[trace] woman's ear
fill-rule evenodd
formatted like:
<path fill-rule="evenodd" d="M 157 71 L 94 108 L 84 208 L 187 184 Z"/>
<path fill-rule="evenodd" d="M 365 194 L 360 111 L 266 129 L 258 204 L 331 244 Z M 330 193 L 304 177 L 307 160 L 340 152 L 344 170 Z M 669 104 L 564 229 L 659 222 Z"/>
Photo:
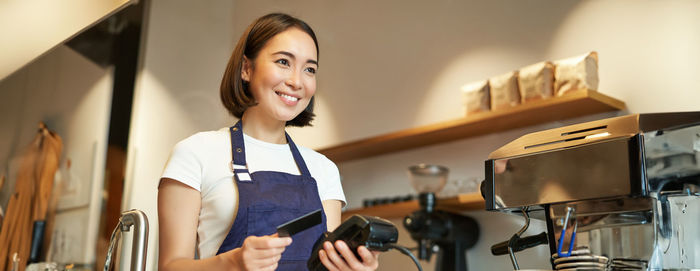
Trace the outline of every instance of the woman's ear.
<path fill-rule="evenodd" d="M 243 60 L 241 70 L 241 79 L 246 82 L 249 82 L 250 80 L 251 68 L 251 63 L 249 59 L 245 56 L 243 56 Z"/>

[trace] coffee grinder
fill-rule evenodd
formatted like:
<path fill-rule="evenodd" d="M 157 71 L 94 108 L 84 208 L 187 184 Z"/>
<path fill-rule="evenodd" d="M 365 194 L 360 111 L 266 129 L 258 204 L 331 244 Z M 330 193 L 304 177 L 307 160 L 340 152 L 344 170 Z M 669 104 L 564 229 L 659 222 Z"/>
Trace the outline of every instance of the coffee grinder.
<path fill-rule="evenodd" d="M 474 246 L 479 236 L 479 228 L 477 222 L 469 217 L 436 209 L 436 195 L 444 186 L 447 179 L 448 169 L 442 166 L 421 164 L 409 167 L 409 177 L 415 190 L 419 192 L 419 201 L 420 209 L 404 218 L 404 226 L 409 231 L 411 236 L 418 244 L 418 259 L 429 260 L 434 252 L 438 253 L 435 271 L 455 271 L 467 270 L 466 250 Z"/>

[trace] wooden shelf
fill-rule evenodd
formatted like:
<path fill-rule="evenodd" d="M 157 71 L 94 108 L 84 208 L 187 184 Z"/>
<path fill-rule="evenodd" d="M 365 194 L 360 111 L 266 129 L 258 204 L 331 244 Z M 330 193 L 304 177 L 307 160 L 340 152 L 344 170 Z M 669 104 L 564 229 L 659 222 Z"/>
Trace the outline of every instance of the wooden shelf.
<path fill-rule="evenodd" d="M 510 108 L 497 111 L 481 113 L 450 121 L 400 131 L 325 148 L 318 151 L 336 162 L 341 162 L 364 158 L 419 147 L 461 139 L 469 137 L 504 131 L 517 128 L 593 114 L 625 109 L 625 103 L 595 91 L 583 90 L 544 100 L 534 101 Z"/>
<path fill-rule="evenodd" d="M 417 200 L 380 205 L 370 207 L 353 209 L 348 210 L 342 213 L 342 220 L 344 220 L 352 215 L 357 214 L 376 216 L 384 218 L 401 218 L 419 209 L 419 205 Z M 480 193 L 469 193 L 467 194 L 461 194 L 457 196 L 443 199 L 438 199 L 436 205 L 436 209 L 454 212 L 458 212 L 474 210 L 485 210 L 485 203 Z"/>

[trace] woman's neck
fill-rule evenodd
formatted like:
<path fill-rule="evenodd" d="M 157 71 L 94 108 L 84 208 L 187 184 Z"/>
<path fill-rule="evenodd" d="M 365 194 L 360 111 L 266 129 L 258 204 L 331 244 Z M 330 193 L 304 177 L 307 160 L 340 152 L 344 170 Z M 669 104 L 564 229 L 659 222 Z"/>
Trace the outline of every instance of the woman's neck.
<path fill-rule="evenodd" d="M 241 119 L 244 131 L 245 134 L 259 140 L 270 143 L 279 144 L 285 144 L 287 143 L 285 135 L 285 122 L 275 120 L 260 118 L 255 114 L 247 114 L 245 111 Z"/>

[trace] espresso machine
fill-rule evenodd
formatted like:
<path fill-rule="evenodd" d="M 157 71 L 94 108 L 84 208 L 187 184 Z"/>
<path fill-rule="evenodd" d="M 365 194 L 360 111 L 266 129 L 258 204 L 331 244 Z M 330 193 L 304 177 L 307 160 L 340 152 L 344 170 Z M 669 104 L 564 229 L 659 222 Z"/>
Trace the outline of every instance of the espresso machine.
<path fill-rule="evenodd" d="M 481 188 L 487 210 L 519 214 L 525 218 L 525 226 L 509 239 L 492 247 L 493 254 L 509 255 L 515 270 L 519 269 L 516 252 L 541 244 L 548 245 L 551 253 L 550 262 L 554 270 L 691 270 L 700 269 L 700 112 L 673 113 L 636 114 L 600 120 L 532 133 L 519 138 L 491 153 L 485 164 L 486 177 Z M 531 236 L 522 236 L 531 218 L 545 220 L 548 232 Z"/>

